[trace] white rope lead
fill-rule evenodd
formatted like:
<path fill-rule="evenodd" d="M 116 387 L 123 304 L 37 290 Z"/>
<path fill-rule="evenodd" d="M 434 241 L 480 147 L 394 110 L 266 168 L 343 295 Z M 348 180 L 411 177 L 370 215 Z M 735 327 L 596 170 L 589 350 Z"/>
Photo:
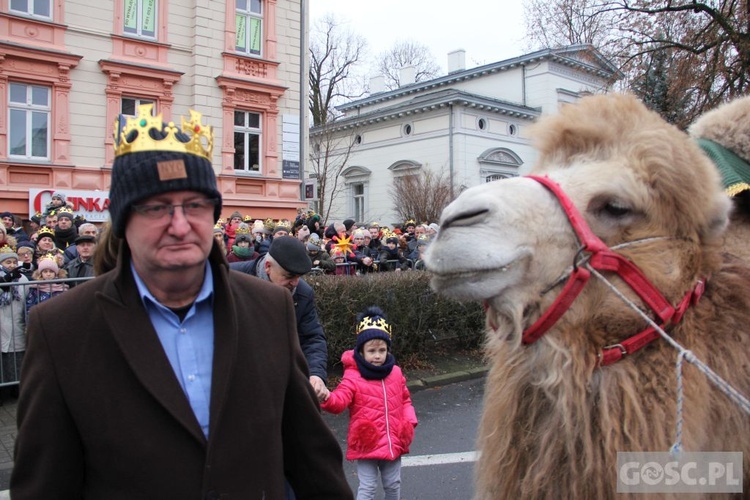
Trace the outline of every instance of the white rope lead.
<path fill-rule="evenodd" d="M 606 284 L 611 290 L 650 324 L 659 333 L 661 337 L 676 349 L 678 350 L 678 360 L 681 374 L 681 359 L 683 358 L 695 366 L 709 378 L 722 392 L 739 406 L 744 411 L 750 415 L 750 400 L 738 391 L 723 379 L 704 363 L 694 356 L 692 352 L 686 349 L 677 342 L 670 336 L 634 303 L 626 297 L 613 285 L 608 281 L 595 269 L 588 265 L 586 267 L 598 278 Z"/>
<path fill-rule="evenodd" d="M 670 451 L 674 455 L 682 452 L 682 450 L 683 407 L 684 399 L 682 370 L 683 360 L 685 355 L 688 351 L 683 350 L 683 351 L 678 352 L 676 364 L 677 396 L 676 404 L 676 424 L 675 441 Z"/>

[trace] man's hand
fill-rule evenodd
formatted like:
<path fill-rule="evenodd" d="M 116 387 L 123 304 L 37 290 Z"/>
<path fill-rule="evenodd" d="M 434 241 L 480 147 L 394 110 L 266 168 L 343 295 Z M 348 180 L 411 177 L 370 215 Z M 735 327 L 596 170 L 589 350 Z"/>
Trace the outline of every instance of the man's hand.
<path fill-rule="evenodd" d="M 328 391 L 326 387 L 325 382 L 318 376 L 312 375 L 314 376 L 310 376 L 309 380 L 317 396 L 320 401 L 327 399 Z"/>

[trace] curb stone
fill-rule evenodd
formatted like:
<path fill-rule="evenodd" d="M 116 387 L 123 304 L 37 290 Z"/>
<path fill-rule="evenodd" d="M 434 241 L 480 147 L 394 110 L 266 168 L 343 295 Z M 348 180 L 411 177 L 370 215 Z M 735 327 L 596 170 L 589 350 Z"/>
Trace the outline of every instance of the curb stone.
<path fill-rule="evenodd" d="M 483 377 L 488 371 L 488 367 L 478 367 L 471 369 L 453 372 L 445 374 L 407 381 L 407 387 L 411 392 L 415 392 L 426 389 Z"/>

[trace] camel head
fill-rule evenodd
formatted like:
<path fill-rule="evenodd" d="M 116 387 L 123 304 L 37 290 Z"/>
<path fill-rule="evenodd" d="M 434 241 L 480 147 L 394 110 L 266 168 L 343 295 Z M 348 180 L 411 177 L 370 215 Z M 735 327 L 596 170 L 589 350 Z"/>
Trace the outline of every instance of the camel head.
<path fill-rule="evenodd" d="M 717 171 L 687 135 L 662 120 L 633 97 L 620 95 L 586 97 L 574 105 L 565 105 L 557 115 L 544 117 L 529 131 L 540 153 L 532 175 L 546 176 L 559 185 L 590 228 L 609 248 L 633 261 L 670 303 L 677 303 L 698 277 L 709 275 L 718 265 L 716 241 L 728 222 L 729 201 L 723 193 Z M 581 258 L 578 240 L 557 198 L 542 184 L 525 176 L 488 183 L 466 190 L 442 212 L 439 235 L 428 249 L 427 264 L 433 273 L 432 286 L 437 292 L 463 300 L 479 300 L 486 305 L 490 339 L 520 343 L 521 333 L 536 321 L 560 293 L 574 263 Z M 643 328 L 643 321 L 599 281 L 593 278 L 545 338 L 556 346 L 573 341 L 586 350 L 595 350 Z M 616 275 L 604 275 L 627 296 L 639 300 Z"/>

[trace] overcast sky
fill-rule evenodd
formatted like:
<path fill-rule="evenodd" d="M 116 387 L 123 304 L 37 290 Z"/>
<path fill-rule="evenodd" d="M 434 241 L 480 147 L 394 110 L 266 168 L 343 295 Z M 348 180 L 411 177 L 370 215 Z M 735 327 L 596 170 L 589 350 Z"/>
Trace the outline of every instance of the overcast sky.
<path fill-rule="evenodd" d="M 413 39 L 427 46 L 445 73 L 448 52 L 459 49 L 466 50 L 466 66 L 469 68 L 518 56 L 524 53 L 523 37 L 524 33 L 523 2 L 517 0 L 504 2 L 497 0 L 465 0 L 461 2 L 442 0 L 380 0 L 376 2 L 367 2 L 360 0 L 309 0 L 310 24 L 331 12 L 366 39 L 372 56 L 390 48 L 399 40 Z"/>

